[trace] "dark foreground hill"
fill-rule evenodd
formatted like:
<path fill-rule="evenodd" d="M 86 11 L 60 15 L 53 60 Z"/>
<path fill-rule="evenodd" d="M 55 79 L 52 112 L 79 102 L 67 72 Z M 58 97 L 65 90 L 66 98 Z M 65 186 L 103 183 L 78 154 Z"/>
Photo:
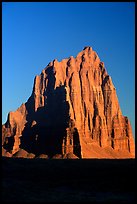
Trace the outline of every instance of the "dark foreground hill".
<path fill-rule="evenodd" d="M 2 157 L 2 203 L 7 202 L 12 202 L 16 203 L 21 202 L 83 202 L 87 201 L 91 202 L 93 201 L 99 203 L 135 203 L 135 159 L 118 159 L 116 160 L 112 159 L 79 159 L 75 160 L 71 159 L 70 160 L 54 159 L 49 159 L 49 160 L 37 158 L 38 159 L 9 158 Z"/>

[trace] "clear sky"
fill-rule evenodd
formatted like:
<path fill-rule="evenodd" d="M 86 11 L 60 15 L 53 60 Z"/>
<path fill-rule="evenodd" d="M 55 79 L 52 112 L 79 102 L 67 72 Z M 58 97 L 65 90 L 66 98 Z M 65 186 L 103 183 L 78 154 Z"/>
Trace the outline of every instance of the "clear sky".
<path fill-rule="evenodd" d="M 97 53 L 99 57 L 105 64 L 108 73 L 111 77 L 117 92 L 120 105 L 123 115 L 129 116 L 133 130 L 135 136 L 135 2 L 108 2 L 36 2 L 12 2 L 14 3 L 3 2 L 2 5 L 2 122 L 5 123 L 9 111 L 14 111 L 23 103 L 25 103 L 31 94 L 35 75 L 39 75 L 49 62 L 56 58 L 60 61 L 72 55 L 75 57 L 85 46 L 91 46 Z"/>

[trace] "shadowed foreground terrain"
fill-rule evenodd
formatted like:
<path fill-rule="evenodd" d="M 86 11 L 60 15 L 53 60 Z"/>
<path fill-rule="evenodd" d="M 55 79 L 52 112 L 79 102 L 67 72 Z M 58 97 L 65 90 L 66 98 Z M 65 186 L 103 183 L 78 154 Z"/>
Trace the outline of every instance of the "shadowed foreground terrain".
<path fill-rule="evenodd" d="M 38 158 L 36 159 L 8 158 L 2 157 L 2 203 L 7 202 L 65 202 L 80 202 L 89 201 L 109 203 L 134 203 L 135 199 L 135 189 L 134 185 L 135 177 L 135 159 L 119 159 L 115 160 L 107 159 L 78 159 L 74 160 L 72 159 L 68 160 L 52 159 L 47 160 Z"/>

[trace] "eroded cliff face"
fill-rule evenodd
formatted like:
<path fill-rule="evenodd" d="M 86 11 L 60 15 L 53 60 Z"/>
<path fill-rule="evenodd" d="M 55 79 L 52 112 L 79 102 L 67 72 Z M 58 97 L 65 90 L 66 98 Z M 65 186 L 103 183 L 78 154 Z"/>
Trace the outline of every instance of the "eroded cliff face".
<path fill-rule="evenodd" d="M 135 149 L 131 126 L 128 118 L 123 116 L 121 111 L 116 93 L 116 90 L 109 75 L 106 70 L 103 62 L 101 62 L 95 51 L 93 51 L 91 47 L 85 47 L 75 58 L 72 56 L 59 62 L 55 60 L 49 63 L 45 69 L 41 73 L 41 74 L 35 77 L 32 94 L 26 103 L 21 105 L 21 107 L 14 112 L 9 113 L 7 121 L 2 128 L 2 133 L 3 155 L 9 156 L 16 155 L 21 151 L 29 152 L 23 157 L 29 157 L 30 153 L 38 156 L 42 154 L 48 155 L 48 157 L 57 157 L 54 155 L 60 155 L 60 158 L 70 158 L 66 155 L 76 155 L 71 157 L 84 158 L 131 158 L 135 156 Z"/>

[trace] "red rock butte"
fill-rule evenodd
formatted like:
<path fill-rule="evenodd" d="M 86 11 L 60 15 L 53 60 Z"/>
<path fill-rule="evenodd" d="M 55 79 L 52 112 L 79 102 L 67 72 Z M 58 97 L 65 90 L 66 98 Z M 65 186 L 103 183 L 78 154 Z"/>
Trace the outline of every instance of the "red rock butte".
<path fill-rule="evenodd" d="M 75 58 L 72 56 L 59 62 L 56 59 L 51 62 L 42 70 L 41 74 L 35 77 L 33 89 L 31 96 L 25 104 L 24 103 L 14 112 L 9 112 L 7 121 L 2 127 L 2 155 L 7 157 L 42 158 L 54 158 L 59 159 L 64 158 L 70 158 L 74 159 L 83 158 L 135 158 L 135 148 L 134 139 L 132 134 L 132 130 L 129 119 L 122 115 L 115 88 L 110 77 L 107 72 L 103 62 L 101 62 L 96 52 L 90 47 L 85 47 Z"/>

